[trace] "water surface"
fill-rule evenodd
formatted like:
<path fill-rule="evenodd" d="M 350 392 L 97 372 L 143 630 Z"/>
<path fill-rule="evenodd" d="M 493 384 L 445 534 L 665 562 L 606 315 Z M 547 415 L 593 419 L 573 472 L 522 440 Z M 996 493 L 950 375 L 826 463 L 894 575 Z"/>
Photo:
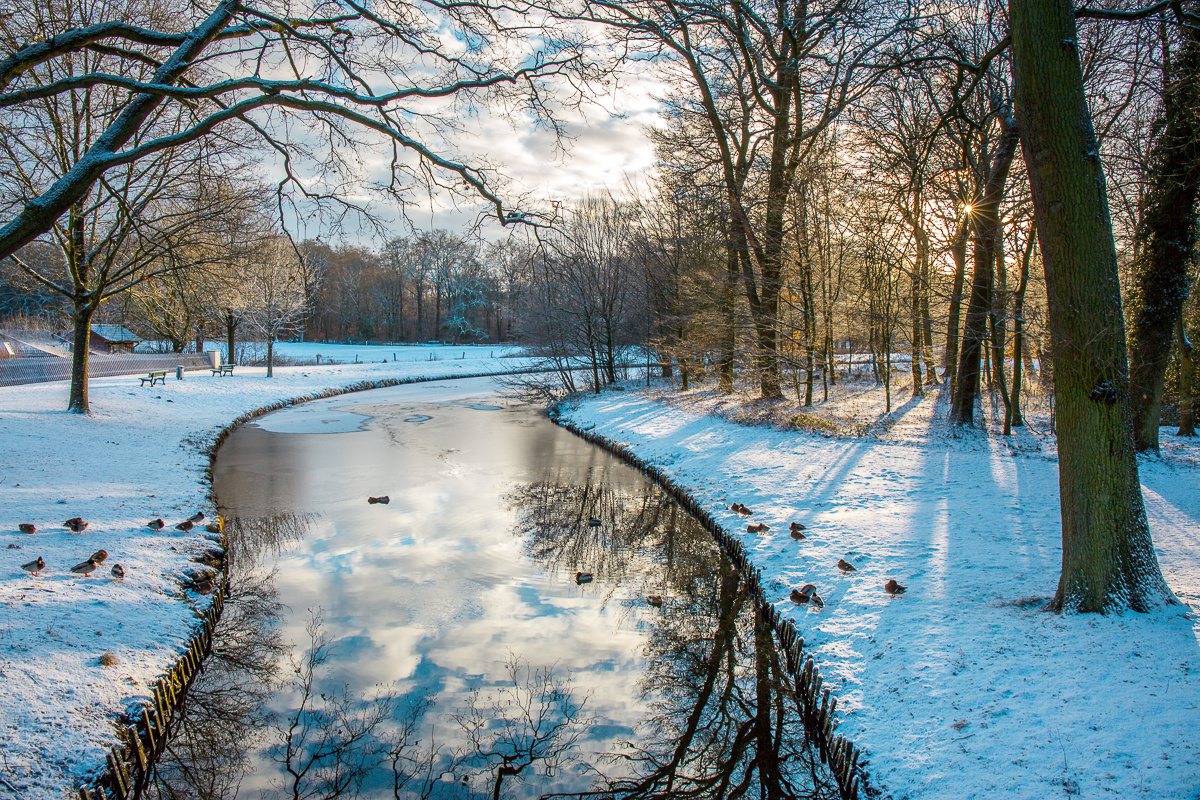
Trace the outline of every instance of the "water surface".
<path fill-rule="evenodd" d="M 309 403 L 270 414 L 239 428 L 220 449 L 213 479 L 223 515 L 231 521 L 232 592 L 211 663 L 161 771 L 160 796 L 274 797 L 421 797 L 662 796 L 685 791 L 696 796 L 810 797 L 831 791 L 812 763 L 769 633 L 757 622 L 745 586 L 700 526 L 653 484 L 612 456 L 553 425 L 532 408 L 503 399 L 488 378 L 395 387 Z"/>

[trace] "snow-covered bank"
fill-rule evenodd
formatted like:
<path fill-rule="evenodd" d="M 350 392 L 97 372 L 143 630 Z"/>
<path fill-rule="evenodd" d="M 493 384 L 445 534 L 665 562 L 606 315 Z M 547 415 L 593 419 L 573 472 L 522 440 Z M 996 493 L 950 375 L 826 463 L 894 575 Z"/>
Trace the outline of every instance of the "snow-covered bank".
<path fill-rule="evenodd" d="M 172 527 L 197 511 L 213 514 L 207 500 L 205 447 L 235 419 L 264 407 L 368 382 L 501 372 L 520 368 L 527 363 L 483 348 L 420 348 L 425 358 L 386 363 L 312 367 L 277 367 L 274 379 L 265 379 L 265 368 L 238 368 L 236 376 L 219 378 L 197 373 L 153 387 L 142 387 L 135 376 L 96 379 L 89 384 L 93 417 L 67 413 L 68 384 L 61 382 L 0 388 L 0 655 L 0 797 L 63 798 L 85 777 L 101 768 L 105 751 L 115 743 L 111 719 L 147 699 L 150 683 L 175 660 L 197 620 L 193 611 L 210 600 L 183 589 L 179 578 L 198 565 L 189 560 L 211 544 L 200 524 L 187 534 Z M 69 571 L 100 548 L 109 558 L 88 577 Z M 62 522 L 78 516 L 90 523 L 82 533 L 72 534 Z M 47 566 L 38 576 L 29 575 L 20 566 L 41 557 Z M 149 530 L 145 523 L 161 516 L 168 524 L 160 533 Z M 125 567 L 125 577 L 117 580 L 109 570 L 115 562 Z M 34 535 L 18 532 L 19 523 L 36 524 Z"/>
<path fill-rule="evenodd" d="M 1127 796 L 1194 799 L 1200 783 L 1200 745 L 1194 733 L 1200 720 L 1200 618 L 1186 605 L 1146 615 L 1061 617 L 1040 611 L 1055 589 L 1061 558 L 1056 463 L 1036 450 L 1014 450 L 1002 439 L 927 436 L 920 443 L 834 438 L 729 423 L 679 405 L 628 392 L 585 397 L 562 409 L 565 420 L 624 446 L 672 476 L 744 543 L 781 610 L 793 617 L 840 701 L 841 732 L 868 751 L 873 783 L 898 798 L 1018 798 Z M 1142 479 L 1154 537 L 1169 584 L 1184 603 L 1200 602 L 1200 509 L 1194 451 L 1143 463 Z M 789 591 L 811 581 L 827 602 L 823 610 L 790 602 Z M 807 538 L 797 542 L 787 531 L 792 520 L 806 525 Z M 891 578 L 909 588 L 894 599 L 882 587 Z M 747 519 L 727 508 L 738 501 L 756 512 Z M 765 533 L 747 533 L 747 523 L 768 523 Z M 842 574 L 838 559 L 848 560 L 858 571 Z"/>

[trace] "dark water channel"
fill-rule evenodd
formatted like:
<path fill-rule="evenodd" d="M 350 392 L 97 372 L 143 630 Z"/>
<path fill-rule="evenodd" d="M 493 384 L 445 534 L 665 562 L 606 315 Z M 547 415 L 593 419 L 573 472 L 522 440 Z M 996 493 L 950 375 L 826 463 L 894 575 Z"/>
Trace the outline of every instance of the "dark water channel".
<path fill-rule="evenodd" d="M 746 587 L 703 529 L 654 484 L 607 453 L 558 428 L 529 407 L 504 399 L 487 379 L 396 387 L 316 402 L 267 415 L 233 433 L 218 454 L 214 484 L 230 532 L 231 591 L 206 670 L 193 689 L 183 721 L 159 767 L 155 793 L 159 797 L 270 798 L 837 797 L 836 785 L 807 745 L 772 637 L 756 619 Z M 382 494 L 391 502 L 370 505 L 366 498 Z M 594 580 L 577 584 L 576 572 L 592 573 Z"/>

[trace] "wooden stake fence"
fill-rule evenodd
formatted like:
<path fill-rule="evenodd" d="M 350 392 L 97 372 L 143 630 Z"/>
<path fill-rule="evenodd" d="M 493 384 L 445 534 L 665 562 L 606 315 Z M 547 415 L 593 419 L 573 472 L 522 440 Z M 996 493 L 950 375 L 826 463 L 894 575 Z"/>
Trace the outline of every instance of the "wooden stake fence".
<path fill-rule="evenodd" d="M 123 743 L 115 746 L 106 755 L 107 771 L 78 789 L 77 800 L 133 800 L 142 796 L 153 774 L 153 767 L 169 740 L 172 727 L 181 714 L 188 689 L 202 669 L 205 657 L 211 653 L 213 634 L 222 612 L 228 589 L 228 582 L 223 573 L 220 585 L 214 596 L 212 605 L 201 615 L 201 623 L 177 663 L 152 686 L 150 702 L 142 708 L 140 716 L 125 721 L 121 727 Z"/>
<path fill-rule="evenodd" d="M 714 537 L 750 589 L 758 613 L 767 623 L 778 638 L 785 657 L 787 670 L 795 682 L 795 699 L 808 737 L 817 748 L 822 762 L 828 765 L 837 782 L 842 800 L 857 800 L 860 786 L 866 787 L 866 774 L 859 763 L 861 752 L 849 739 L 835 733 L 837 724 L 834 715 L 838 701 L 823 684 L 823 680 L 811 656 L 804 658 L 804 642 L 792 620 L 783 618 L 774 604 L 767 602 L 761 588 L 761 570 L 754 567 L 740 540 L 723 529 L 708 510 L 704 508 L 686 491 L 655 465 L 642 462 L 625 443 L 613 442 L 593 432 L 591 428 L 583 429 L 561 419 L 552 410 L 551 419 L 574 434 L 612 453 L 653 479 L 678 503 L 701 522 Z"/>

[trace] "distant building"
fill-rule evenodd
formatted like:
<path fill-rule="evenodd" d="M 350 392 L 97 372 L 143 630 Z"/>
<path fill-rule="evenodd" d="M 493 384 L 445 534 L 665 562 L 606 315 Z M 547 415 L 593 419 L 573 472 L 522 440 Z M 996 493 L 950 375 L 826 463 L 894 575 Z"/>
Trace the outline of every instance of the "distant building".
<path fill-rule="evenodd" d="M 122 326 L 116 325 L 99 324 L 91 326 L 90 349 L 96 352 L 105 353 L 133 353 L 134 349 L 142 340 Z"/>

